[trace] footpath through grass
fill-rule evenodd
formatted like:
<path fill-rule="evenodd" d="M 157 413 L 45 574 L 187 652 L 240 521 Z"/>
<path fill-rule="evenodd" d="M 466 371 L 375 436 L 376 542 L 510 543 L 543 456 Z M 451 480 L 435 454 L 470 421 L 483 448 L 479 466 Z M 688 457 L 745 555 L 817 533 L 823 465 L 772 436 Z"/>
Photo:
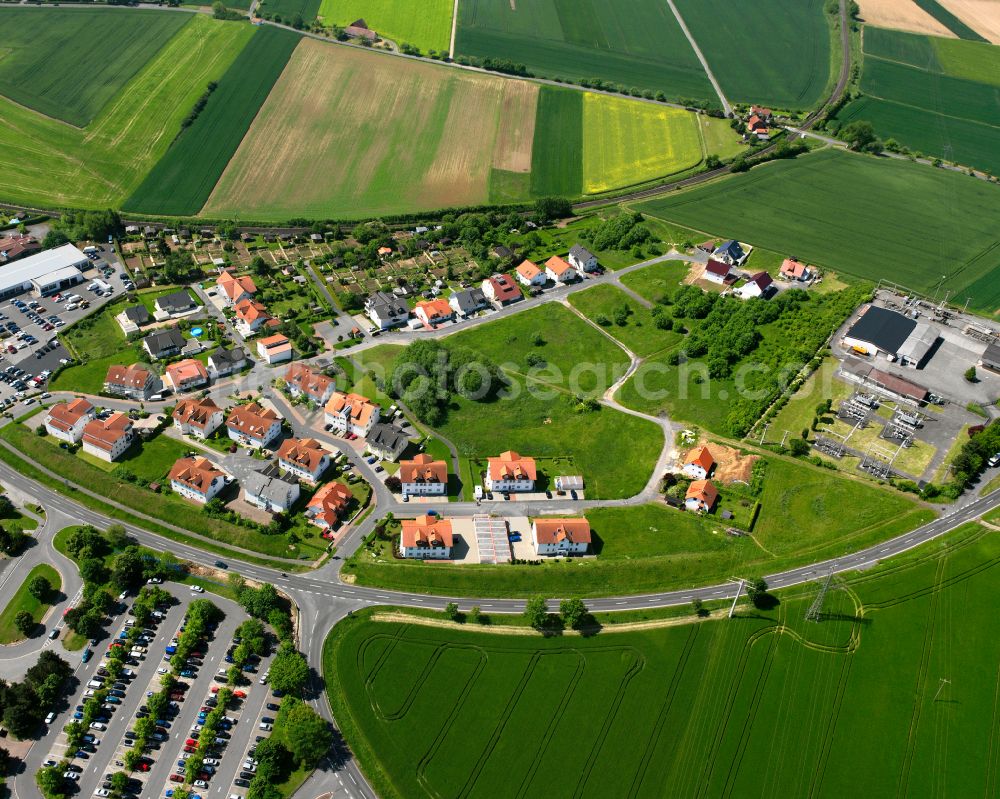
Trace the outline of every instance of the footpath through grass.
<path fill-rule="evenodd" d="M 47 564 L 38 564 L 25 575 L 20 587 L 0 614 L 0 644 L 10 644 L 25 637 L 16 627 L 15 618 L 22 610 L 30 613 L 36 625 L 41 621 L 53 602 L 57 598 L 62 587 L 62 580 L 55 568 Z M 30 582 L 38 576 L 45 577 L 52 587 L 49 596 L 41 600 L 35 597 L 28 589 Z"/>

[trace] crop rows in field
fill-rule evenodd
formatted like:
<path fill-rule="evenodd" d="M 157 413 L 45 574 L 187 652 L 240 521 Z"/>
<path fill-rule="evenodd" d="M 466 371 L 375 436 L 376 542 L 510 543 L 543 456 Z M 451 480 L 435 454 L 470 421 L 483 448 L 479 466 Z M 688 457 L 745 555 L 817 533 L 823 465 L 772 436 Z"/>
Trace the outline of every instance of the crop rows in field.
<path fill-rule="evenodd" d="M 4 32 L 0 65 L 0 94 L 43 114 L 82 127 L 90 123 L 102 109 L 191 18 L 185 14 L 166 14 L 150 10 L 120 10 L 110 14 L 104 9 L 68 9 L 1 8 L 0 23 Z"/>
<path fill-rule="evenodd" d="M 236 150 L 301 38 L 298 34 L 268 26 L 256 30 L 230 67 L 220 79 L 206 106 L 192 124 L 184 130 L 126 203 L 127 209 L 142 213 L 178 215 L 194 215 L 201 209 Z"/>
<path fill-rule="evenodd" d="M 370 28 L 380 35 L 401 45 L 405 43 L 416 47 L 425 53 L 434 50 L 447 53 L 449 48 L 454 6 L 453 0 L 322 0 L 318 13 L 324 24 L 346 26 L 360 18 L 364 19 Z M 271 0 L 268 0 L 267 7 L 271 8 Z"/>
<path fill-rule="evenodd" d="M 929 292 L 941 284 L 959 302 L 971 295 L 971 308 L 995 311 L 996 289 L 973 296 L 967 287 L 1000 284 L 1000 235 L 992 221 L 1000 212 L 1000 196 L 990 183 L 904 161 L 892 161 L 830 150 L 753 169 L 748 173 L 638 205 L 639 210 L 707 233 L 736 238 L 871 281 L 890 279 L 918 291 Z"/>

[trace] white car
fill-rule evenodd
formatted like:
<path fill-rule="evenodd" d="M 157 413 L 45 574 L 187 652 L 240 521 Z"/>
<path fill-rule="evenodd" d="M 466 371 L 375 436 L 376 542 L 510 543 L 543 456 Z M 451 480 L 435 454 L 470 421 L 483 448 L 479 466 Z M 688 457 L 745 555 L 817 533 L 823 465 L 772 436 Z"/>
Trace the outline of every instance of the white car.
<path fill-rule="evenodd" d="M 221 762 L 217 759 L 209 757 L 205 757 L 203 760 L 203 764 L 207 765 L 218 766 Z"/>
<path fill-rule="evenodd" d="M 263 731 L 268 731 L 268 732 L 272 730 L 272 725 L 268 723 L 262 722 L 259 725 L 259 729 Z"/>
<path fill-rule="evenodd" d="M 49 712 L 45 718 L 45 724 L 47 725 L 51 724 L 54 720 L 56 715 L 54 712 Z"/>
<path fill-rule="evenodd" d="M 193 585 L 189 587 L 192 592 L 200 593 L 204 593 L 206 591 L 205 590 L 202 586 L 198 585 Z"/>
<path fill-rule="evenodd" d="M 169 673 L 169 669 L 165 667 L 159 667 L 157 670 L 158 674 L 162 674 L 161 675 Z"/>
<path fill-rule="evenodd" d="M 110 797 L 111 794 L 109 790 L 103 788 L 99 788 L 94 791 L 94 796 L 105 797 Z"/>
<path fill-rule="evenodd" d="M 209 786 L 207 782 L 199 779 L 194 781 L 194 786 L 203 789 L 207 789 Z"/>
<path fill-rule="evenodd" d="M 68 771 L 63 774 L 63 778 L 74 781 L 78 781 L 80 778 L 78 772 Z"/>
<path fill-rule="evenodd" d="M 251 761 L 247 761 L 242 764 L 242 769 L 249 772 L 254 773 L 256 772 L 256 767 Z"/>
<path fill-rule="evenodd" d="M 90 727 L 92 729 L 100 731 L 105 731 L 106 727 L 104 723 L 94 721 L 96 722 L 91 722 Z"/>

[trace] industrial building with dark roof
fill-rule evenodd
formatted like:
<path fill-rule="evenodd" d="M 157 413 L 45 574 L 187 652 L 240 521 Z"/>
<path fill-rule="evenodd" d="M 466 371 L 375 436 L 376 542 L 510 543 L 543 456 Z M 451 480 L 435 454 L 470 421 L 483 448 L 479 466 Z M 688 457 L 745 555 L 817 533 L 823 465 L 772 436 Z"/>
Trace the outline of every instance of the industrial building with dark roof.
<path fill-rule="evenodd" d="M 913 319 L 896 312 L 876 306 L 869 306 L 845 334 L 845 341 L 848 346 L 855 346 L 861 349 L 878 351 L 895 355 L 917 326 L 917 322 Z"/>

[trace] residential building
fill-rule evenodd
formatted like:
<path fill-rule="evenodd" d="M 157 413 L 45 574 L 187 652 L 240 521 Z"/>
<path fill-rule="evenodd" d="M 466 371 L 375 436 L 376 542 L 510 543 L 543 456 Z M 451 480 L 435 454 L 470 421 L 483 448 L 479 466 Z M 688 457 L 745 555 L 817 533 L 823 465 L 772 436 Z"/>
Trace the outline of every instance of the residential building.
<path fill-rule="evenodd" d="M 523 296 L 522 292 L 507 274 L 496 274 L 483 281 L 481 286 L 486 298 L 503 306 L 521 300 Z"/>
<path fill-rule="evenodd" d="M 388 423 L 377 423 L 372 426 L 366 437 L 367 450 L 383 460 L 395 462 L 410 444 L 409 438 L 397 427 Z"/>
<path fill-rule="evenodd" d="M 315 439 L 307 438 L 303 439 L 289 438 L 282 442 L 277 452 L 278 464 L 282 469 L 300 479 L 315 484 L 330 465 L 330 453 Z"/>
<path fill-rule="evenodd" d="M 264 407 L 255 402 L 236 406 L 231 411 L 226 423 L 229 438 L 239 444 L 256 448 L 262 448 L 271 443 L 281 432 L 281 418 L 273 409 Z"/>
<path fill-rule="evenodd" d="M 709 476 L 715 465 L 715 461 L 707 446 L 701 446 L 691 451 L 688 455 L 682 467 L 682 473 L 691 478 L 697 480 L 703 480 Z"/>
<path fill-rule="evenodd" d="M 41 244 L 32 236 L 15 232 L 0 239 L 0 265 L 4 265 L 42 250 Z"/>
<path fill-rule="evenodd" d="M 535 264 L 529 260 L 524 260 L 516 267 L 515 272 L 519 281 L 526 286 L 544 286 L 547 280 L 546 273 Z"/>
<path fill-rule="evenodd" d="M 335 388 L 335 380 L 315 370 L 304 364 L 297 363 L 289 366 L 284 376 L 288 390 L 292 397 L 304 397 L 319 405 L 325 404 L 332 394 Z"/>
<path fill-rule="evenodd" d="M 67 244 L 24 257 L 0 270 L 0 301 L 28 291 L 40 297 L 49 296 L 60 292 L 83 281 L 82 269 L 90 268 L 91 263 L 88 257 L 72 244 Z"/>
<path fill-rule="evenodd" d="M 693 481 L 689 486 L 685 498 L 685 509 L 698 512 L 709 512 L 718 498 L 718 490 L 710 480 L 704 479 Z"/>
<path fill-rule="evenodd" d="M 142 342 L 144 348 L 152 359 L 157 360 L 171 357 L 178 354 L 185 345 L 185 340 L 179 329 L 175 327 L 158 330 L 145 337 Z"/>
<path fill-rule="evenodd" d="M 175 425 L 183 435 L 189 435 L 202 440 L 207 439 L 222 425 L 224 418 L 224 412 L 214 401 L 209 398 L 198 399 L 190 398 L 179 401 L 175 408 L 172 415 Z"/>
<path fill-rule="evenodd" d="M 247 364 L 247 356 L 246 351 L 237 347 L 229 349 L 219 348 L 212 352 L 207 359 L 209 374 L 215 378 L 226 376 L 241 371 Z"/>
<path fill-rule="evenodd" d="M 297 480 L 282 475 L 276 464 L 270 463 L 262 469 L 250 472 L 242 481 L 245 500 L 259 509 L 272 513 L 289 513 L 300 496 L 300 486 Z"/>
<path fill-rule="evenodd" d="M 126 336 L 137 331 L 143 326 L 150 323 L 152 318 L 147 308 L 144 305 L 140 304 L 126 308 L 114 318 Z"/>
<path fill-rule="evenodd" d="M 576 270 L 566 261 L 558 256 L 552 256 L 546 263 L 545 273 L 548 278 L 557 283 L 568 283 L 577 280 L 578 274 Z"/>
<path fill-rule="evenodd" d="M 71 401 L 57 403 L 49 408 L 44 420 L 44 425 L 48 434 L 59 440 L 72 444 L 80 442 L 83 436 L 85 426 L 95 418 L 96 412 L 94 406 L 87 400 L 80 397 Z"/>
<path fill-rule="evenodd" d="M 786 258 L 782 263 L 780 270 L 780 275 L 788 279 L 805 282 L 810 280 L 813 275 L 813 269 L 808 265 L 804 264 L 793 258 Z"/>
<path fill-rule="evenodd" d="M 158 390 L 160 383 L 159 378 L 150 370 L 137 363 L 130 366 L 118 365 L 112 365 L 107 371 L 103 389 L 105 394 L 141 401 L 147 400 Z"/>
<path fill-rule="evenodd" d="M 451 522 L 438 516 L 426 515 L 413 519 L 401 520 L 400 554 L 405 558 L 436 559 L 450 559 L 453 542 L 453 534 Z"/>
<path fill-rule="evenodd" d="M 769 274 L 765 271 L 761 271 L 756 273 L 739 288 L 734 292 L 744 299 L 749 299 L 763 296 L 773 286 L 773 281 Z"/>
<path fill-rule="evenodd" d="M 449 304 L 456 314 L 467 316 L 485 307 L 487 303 L 485 294 L 481 288 L 472 288 L 466 290 L 455 292 L 449 300 Z"/>
<path fill-rule="evenodd" d="M 126 414 L 115 412 L 103 419 L 93 419 L 84 426 L 82 438 L 83 450 L 88 453 L 109 462 L 113 462 L 126 452 L 133 443 L 133 424 Z"/>
<path fill-rule="evenodd" d="M 596 271 L 599 267 L 598 259 L 595 255 L 585 248 L 576 243 L 569 251 L 568 261 L 573 268 L 578 272 L 583 272 L 590 273 Z"/>
<path fill-rule="evenodd" d="M 205 504 L 216 496 L 225 486 L 225 475 L 214 464 L 204 457 L 197 456 L 178 459 L 169 472 L 169 478 L 172 491 L 185 498 L 200 504 Z"/>
<path fill-rule="evenodd" d="M 262 339 L 257 342 L 257 348 L 258 356 L 267 363 L 271 364 L 283 362 L 291 360 L 293 353 L 293 348 L 289 339 L 285 336 L 281 334 L 276 334 Z"/>
<path fill-rule="evenodd" d="M 756 114 L 751 114 L 747 120 L 746 127 L 749 135 L 754 136 L 758 139 L 764 141 L 768 140 L 770 132 L 767 122 Z"/>
<path fill-rule="evenodd" d="M 512 451 L 506 451 L 497 457 L 489 458 L 486 480 L 486 487 L 488 491 L 507 492 L 529 492 L 533 490 L 537 474 L 536 465 L 534 458 L 522 457 L 516 452 Z"/>
<path fill-rule="evenodd" d="M 758 116 L 761 119 L 766 123 L 770 124 L 773 120 L 773 113 L 772 109 L 755 105 L 752 105 L 750 109 L 750 114 Z"/>
<path fill-rule="evenodd" d="M 710 259 L 704 268 L 703 278 L 708 281 L 720 284 L 725 284 L 730 275 L 731 269 L 729 265 L 718 260 Z"/>
<path fill-rule="evenodd" d="M 734 240 L 729 240 L 721 242 L 713 253 L 713 258 L 726 264 L 732 266 L 742 266 L 748 255 L 743 249 L 739 242 Z"/>
<path fill-rule="evenodd" d="M 455 313 L 448 301 L 441 299 L 436 299 L 432 300 L 418 302 L 414 309 L 416 317 L 421 320 L 424 324 L 432 327 L 454 319 Z"/>
<path fill-rule="evenodd" d="M 249 337 L 257 333 L 263 326 L 271 321 L 272 317 L 268 312 L 264 303 L 251 299 L 243 299 L 234 305 L 235 326 L 239 334 L 245 338 Z"/>
<path fill-rule="evenodd" d="M 231 270 L 225 269 L 217 279 L 217 286 L 224 303 L 228 306 L 232 306 L 245 300 L 252 300 L 258 289 L 250 275 L 240 276 L 235 276 Z"/>
<path fill-rule="evenodd" d="M 163 380 L 164 384 L 170 387 L 177 393 L 193 390 L 209 384 L 209 374 L 207 368 L 200 361 L 193 359 L 186 359 L 167 366 Z"/>
<path fill-rule="evenodd" d="M 377 33 L 369 28 L 363 19 L 359 19 L 350 25 L 344 27 L 343 31 L 345 35 L 351 38 L 358 38 L 373 42 L 377 41 L 378 37 Z M 388 248 L 379 248 L 383 250 Z"/>
<path fill-rule="evenodd" d="M 330 398 L 325 406 L 325 423 L 332 425 L 333 431 L 339 434 L 351 433 L 360 437 L 365 437 L 374 425 L 379 421 L 380 407 L 365 397 L 357 394 L 335 391 Z"/>
<path fill-rule="evenodd" d="M 157 318 L 165 318 L 181 316 L 193 310 L 198 307 L 191 295 L 185 288 L 179 291 L 157 297 L 154 302 L 155 314 Z"/>
<path fill-rule="evenodd" d="M 555 478 L 554 482 L 556 490 L 563 491 L 582 491 L 584 488 L 584 477 L 577 475 L 562 475 Z"/>
<path fill-rule="evenodd" d="M 402 493 L 406 495 L 443 495 L 447 493 L 448 477 L 448 471 L 446 462 L 441 460 L 435 460 L 426 454 L 422 453 L 409 460 L 401 461 L 398 476 L 402 484 Z"/>
<path fill-rule="evenodd" d="M 503 262 L 505 268 L 515 262 L 516 255 L 514 251 L 505 245 L 499 244 L 493 247 L 492 250 L 493 256 Z"/>
<path fill-rule="evenodd" d="M 329 482 L 320 488 L 312 497 L 306 507 L 305 514 L 313 524 L 325 530 L 331 530 L 345 512 L 349 504 L 353 498 L 353 494 L 346 485 L 336 482 Z"/>
<path fill-rule="evenodd" d="M 536 555 L 546 555 L 565 556 L 575 554 L 586 554 L 592 541 L 591 529 L 587 518 L 576 518 L 536 519 L 532 525 L 532 542 Z"/>
<path fill-rule="evenodd" d="M 389 293 L 379 291 L 369 296 L 365 301 L 364 307 L 365 313 L 377 327 L 384 330 L 399 325 L 405 324 L 409 316 L 409 308 L 405 302 Z"/>

